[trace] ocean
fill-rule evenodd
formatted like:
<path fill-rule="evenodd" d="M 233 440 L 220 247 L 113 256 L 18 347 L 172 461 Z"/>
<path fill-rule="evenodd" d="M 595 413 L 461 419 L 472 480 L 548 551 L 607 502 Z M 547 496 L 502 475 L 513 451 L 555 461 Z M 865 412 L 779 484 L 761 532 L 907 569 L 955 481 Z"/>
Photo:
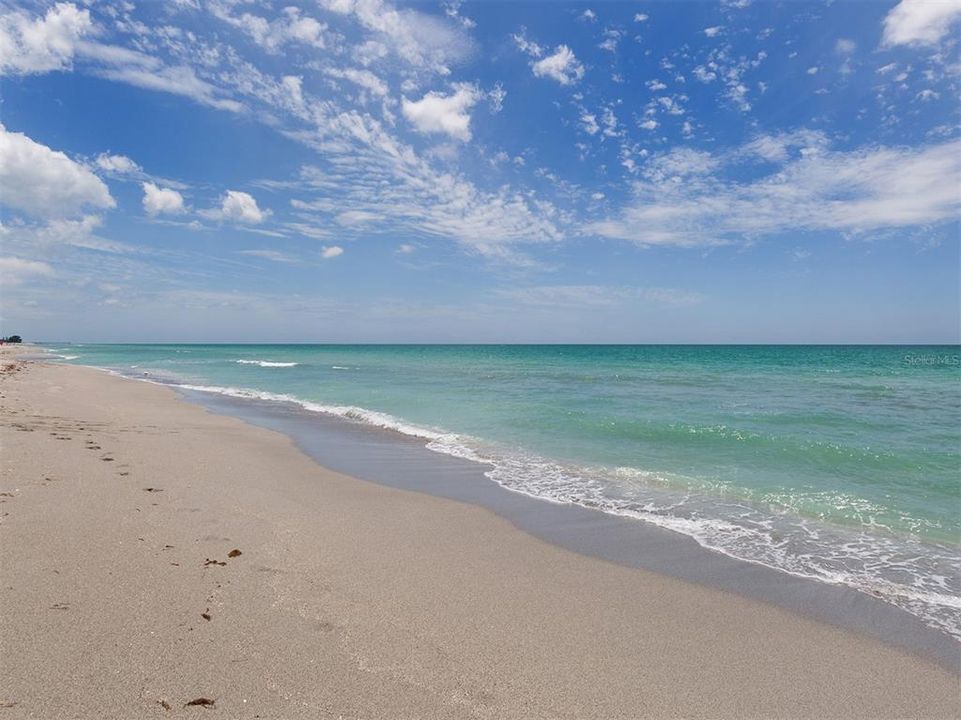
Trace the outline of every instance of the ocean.
<path fill-rule="evenodd" d="M 53 344 L 45 348 L 60 361 L 106 368 L 124 375 L 225 395 L 296 403 L 306 409 L 423 438 L 431 450 L 489 464 L 488 478 L 508 489 L 552 502 L 574 503 L 677 531 L 713 550 L 793 574 L 858 589 L 896 605 L 961 641 L 961 347 L 856 346 L 232 345 L 131 345 Z"/>

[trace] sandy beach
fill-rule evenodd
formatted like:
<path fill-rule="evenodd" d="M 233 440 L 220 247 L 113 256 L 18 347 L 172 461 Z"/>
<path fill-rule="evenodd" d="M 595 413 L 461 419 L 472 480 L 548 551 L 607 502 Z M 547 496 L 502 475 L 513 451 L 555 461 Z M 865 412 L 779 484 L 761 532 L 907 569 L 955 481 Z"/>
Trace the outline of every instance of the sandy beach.
<path fill-rule="evenodd" d="M 2 478 L 0 482 L 0 718 L 229 717 L 233 718 L 826 717 L 956 717 L 961 713 L 958 674 L 880 642 L 726 592 L 583 556 L 535 539 L 487 510 L 459 502 L 377 485 L 326 470 L 298 450 L 287 437 L 188 404 L 169 388 L 115 377 L 93 369 L 16 359 L 24 349 L 5 347 L 2 351 Z"/>

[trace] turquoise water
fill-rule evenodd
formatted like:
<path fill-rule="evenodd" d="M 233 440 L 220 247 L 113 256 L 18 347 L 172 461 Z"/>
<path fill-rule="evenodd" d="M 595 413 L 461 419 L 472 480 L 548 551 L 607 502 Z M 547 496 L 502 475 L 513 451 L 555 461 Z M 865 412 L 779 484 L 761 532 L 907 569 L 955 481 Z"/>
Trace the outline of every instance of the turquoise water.
<path fill-rule="evenodd" d="M 491 463 L 490 479 L 508 488 L 556 502 L 574 502 L 677 530 L 718 551 L 789 572 L 854 587 L 886 598 L 961 640 L 961 348 L 950 347 L 642 346 L 57 345 L 48 349 L 68 362 L 106 367 L 125 374 L 235 395 L 297 402 L 307 408 L 424 437 L 431 449 Z"/>

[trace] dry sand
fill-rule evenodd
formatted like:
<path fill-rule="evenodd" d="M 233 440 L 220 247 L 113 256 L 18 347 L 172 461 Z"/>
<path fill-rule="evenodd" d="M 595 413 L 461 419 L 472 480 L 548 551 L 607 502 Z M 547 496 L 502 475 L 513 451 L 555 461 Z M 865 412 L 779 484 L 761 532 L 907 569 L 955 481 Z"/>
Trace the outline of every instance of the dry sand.
<path fill-rule="evenodd" d="M 9 369 L 15 349 L 1 348 L 2 472 L 0 486 L 0 718 L 202 718 L 731 717 L 956 717 L 960 715 L 959 678 L 941 667 L 863 637 L 728 593 L 571 553 L 532 538 L 486 510 L 421 494 L 387 488 L 327 471 L 298 451 L 286 437 L 187 404 L 168 388 L 118 378 L 92 369 L 19 361 Z M 210 708 L 184 705 L 198 697 L 216 701 Z"/>

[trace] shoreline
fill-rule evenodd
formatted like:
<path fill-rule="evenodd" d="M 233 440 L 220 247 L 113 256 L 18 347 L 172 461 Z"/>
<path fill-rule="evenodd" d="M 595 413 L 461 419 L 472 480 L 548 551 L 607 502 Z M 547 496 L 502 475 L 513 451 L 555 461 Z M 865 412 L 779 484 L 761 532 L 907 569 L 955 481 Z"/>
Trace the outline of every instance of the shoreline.
<path fill-rule="evenodd" d="M 374 427 L 307 410 L 297 404 L 220 395 L 170 385 L 181 398 L 217 413 L 240 419 L 252 425 L 280 432 L 321 466 L 373 483 L 462 502 L 488 510 L 532 537 L 588 557 L 648 571 L 767 603 L 844 630 L 857 632 L 938 663 L 961 674 L 961 642 L 901 608 L 847 585 L 833 584 L 736 557 L 701 545 L 691 536 L 639 520 L 572 503 L 557 503 L 506 488 L 482 474 L 489 466 L 476 461 L 434 452 L 426 447 L 428 441 L 389 429 Z"/>
<path fill-rule="evenodd" d="M 864 636 L 725 591 L 579 554 L 533 536 L 484 507 L 373 483 L 327 469 L 297 450 L 289 437 L 183 402 L 171 388 L 129 382 L 92 369 L 30 362 L 3 377 L 3 499 L 4 582 L 2 624 L 4 696 L 7 717 L 142 716 L 199 712 L 182 704 L 199 697 L 215 699 L 213 711 L 230 717 L 343 715 L 354 717 L 900 716 L 946 717 L 959 711 L 957 673 Z"/>

